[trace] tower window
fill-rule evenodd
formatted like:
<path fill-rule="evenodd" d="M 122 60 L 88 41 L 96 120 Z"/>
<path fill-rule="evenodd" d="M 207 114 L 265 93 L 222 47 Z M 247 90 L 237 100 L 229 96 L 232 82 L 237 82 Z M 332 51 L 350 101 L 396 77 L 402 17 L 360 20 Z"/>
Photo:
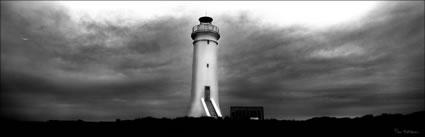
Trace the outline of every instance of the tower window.
<path fill-rule="evenodd" d="M 209 64 L 205 65 L 208 67 L 206 68 L 209 68 Z"/>

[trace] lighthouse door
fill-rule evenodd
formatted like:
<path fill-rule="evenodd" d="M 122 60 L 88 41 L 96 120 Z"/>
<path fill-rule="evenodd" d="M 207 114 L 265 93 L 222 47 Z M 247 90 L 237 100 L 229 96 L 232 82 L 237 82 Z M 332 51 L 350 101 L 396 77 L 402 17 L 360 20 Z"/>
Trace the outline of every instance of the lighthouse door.
<path fill-rule="evenodd" d="M 210 86 L 205 86 L 205 90 L 204 93 L 205 91 L 204 96 L 205 100 L 210 100 Z"/>
<path fill-rule="evenodd" d="M 211 117 L 218 117 L 217 113 L 215 109 L 211 99 L 210 96 L 210 86 L 205 86 L 204 97 L 206 99 L 204 99 L 207 109 L 207 110 L 209 113 Z"/>

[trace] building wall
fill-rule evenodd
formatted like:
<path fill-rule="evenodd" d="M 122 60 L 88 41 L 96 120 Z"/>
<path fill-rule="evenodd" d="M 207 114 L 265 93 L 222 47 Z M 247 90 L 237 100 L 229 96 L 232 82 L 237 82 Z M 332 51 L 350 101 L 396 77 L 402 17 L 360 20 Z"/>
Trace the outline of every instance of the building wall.
<path fill-rule="evenodd" d="M 258 107 L 240 106 L 232 106 L 230 109 L 230 115 L 232 119 L 247 120 L 251 118 L 257 117 L 260 120 L 264 120 L 264 108 L 262 107 Z"/>

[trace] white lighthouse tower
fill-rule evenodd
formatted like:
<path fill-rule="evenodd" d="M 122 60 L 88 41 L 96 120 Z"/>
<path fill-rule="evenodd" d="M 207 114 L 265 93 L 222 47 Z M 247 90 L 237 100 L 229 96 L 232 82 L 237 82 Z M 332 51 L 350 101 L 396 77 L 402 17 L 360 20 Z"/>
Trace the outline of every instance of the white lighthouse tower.
<path fill-rule="evenodd" d="M 194 51 L 193 58 L 192 79 L 192 83 L 190 107 L 188 114 L 188 116 L 193 117 L 199 117 L 203 116 L 214 117 L 222 117 L 219 104 L 217 73 L 217 60 L 218 40 L 220 36 L 218 27 L 212 25 L 213 18 L 205 16 L 200 18 L 199 17 L 200 24 L 193 27 L 191 36 L 193 40 Z"/>

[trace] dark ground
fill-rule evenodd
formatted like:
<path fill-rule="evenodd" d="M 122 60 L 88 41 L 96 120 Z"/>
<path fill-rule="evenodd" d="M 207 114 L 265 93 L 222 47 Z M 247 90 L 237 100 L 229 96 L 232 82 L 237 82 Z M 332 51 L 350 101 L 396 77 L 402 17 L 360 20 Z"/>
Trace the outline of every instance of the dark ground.
<path fill-rule="evenodd" d="M 80 120 L 72 121 L 61 121 L 33 122 L 2 120 L 2 134 L 18 136 L 23 135 L 40 136 L 86 136 L 90 135 L 99 136 L 103 135 L 112 136 L 151 136 L 156 135 L 195 136 L 204 135 L 211 136 L 215 135 L 224 136 L 239 136 L 243 135 L 256 136 L 294 136 L 307 135 L 320 136 L 325 135 L 340 136 L 373 136 L 377 135 L 382 137 L 389 136 L 423 136 L 424 132 L 424 111 L 404 115 L 400 114 L 383 114 L 375 116 L 371 115 L 366 115 L 361 117 L 351 118 L 317 117 L 302 121 L 298 120 L 276 120 L 272 119 L 262 120 L 233 120 L 227 117 L 222 119 L 205 118 L 194 118 L 184 117 L 172 119 L 161 119 L 149 117 L 145 118 L 138 118 L 134 120 L 118 120 L 114 122 L 88 122 Z"/>

